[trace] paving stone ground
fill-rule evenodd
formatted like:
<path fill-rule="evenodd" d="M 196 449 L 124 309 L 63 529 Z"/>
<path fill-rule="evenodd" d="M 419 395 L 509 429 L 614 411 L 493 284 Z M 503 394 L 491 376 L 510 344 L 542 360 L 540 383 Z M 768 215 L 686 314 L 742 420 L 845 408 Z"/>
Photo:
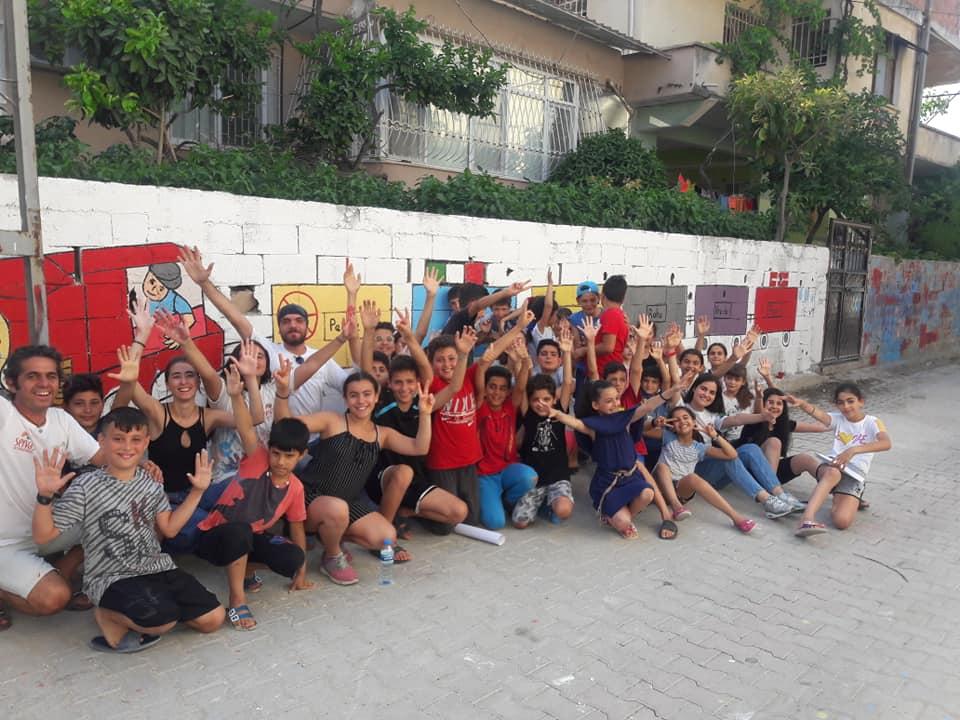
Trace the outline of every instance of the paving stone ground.
<path fill-rule="evenodd" d="M 867 408 L 887 421 L 895 449 L 876 458 L 867 488 L 873 508 L 859 515 L 853 529 L 803 541 L 793 538 L 794 520 L 761 521 L 753 536 L 740 536 L 721 515 L 697 500 L 675 543 L 656 540 L 654 514 L 640 515 L 641 540 L 627 543 L 599 526 L 586 497 L 587 476 L 577 477 L 577 511 L 564 527 L 541 523 L 525 531 L 509 530 L 501 548 L 454 536 L 438 539 L 420 531 L 409 545 L 417 560 L 396 570 L 396 585 L 378 588 L 376 559 L 356 552 L 362 584 L 343 589 L 312 573 L 319 586 L 309 593 L 288 594 L 281 579 L 267 573 L 265 590 L 249 598 L 260 627 L 246 634 L 226 627 L 210 637 L 178 630 L 142 654 L 113 657 L 92 653 L 85 643 L 96 631 L 90 612 L 36 620 L 16 615 L 14 628 L 0 635 L 0 714 L 5 718 L 332 718 L 503 718 L 513 720 L 569 719 L 888 720 L 960 718 L 960 598 L 956 421 L 960 397 L 956 364 L 905 373 L 900 370 L 872 375 Z M 225 599 L 225 582 L 219 572 L 193 560 L 182 563 Z M 758 507 L 732 489 L 725 491 L 738 508 L 760 519 Z M 811 479 L 798 479 L 791 489 L 804 498 L 813 488 Z M 800 448 L 824 448 L 827 436 L 797 441 Z M 814 391 L 815 402 L 828 405 L 824 391 Z"/>

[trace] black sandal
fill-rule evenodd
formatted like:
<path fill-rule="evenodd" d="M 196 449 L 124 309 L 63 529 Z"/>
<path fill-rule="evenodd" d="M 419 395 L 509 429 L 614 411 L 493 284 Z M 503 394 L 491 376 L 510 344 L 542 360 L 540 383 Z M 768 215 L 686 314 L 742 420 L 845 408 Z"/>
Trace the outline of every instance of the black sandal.
<path fill-rule="evenodd" d="M 10 618 L 7 614 L 4 605 L 0 602 L 0 632 L 8 629 L 12 626 L 12 622 Z"/>
<path fill-rule="evenodd" d="M 394 552 L 394 564 L 403 564 L 411 561 L 409 559 L 399 559 L 395 556 L 400 552 L 407 553 L 409 552 L 402 546 L 398 544 L 393 546 Z M 380 551 L 375 549 L 369 549 L 368 552 L 373 556 L 379 560 L 380 558 Z"/>
<path fill-rule="evenodd" d="M 671 520 L 663 520 L 660 525 L 658 531 L 658 535 L 661 540 L 674 540 L 678 534 L 678 527 L 676 523 Z M 671 535 L 665 535 L 665 531 L 674 533 Z"/>

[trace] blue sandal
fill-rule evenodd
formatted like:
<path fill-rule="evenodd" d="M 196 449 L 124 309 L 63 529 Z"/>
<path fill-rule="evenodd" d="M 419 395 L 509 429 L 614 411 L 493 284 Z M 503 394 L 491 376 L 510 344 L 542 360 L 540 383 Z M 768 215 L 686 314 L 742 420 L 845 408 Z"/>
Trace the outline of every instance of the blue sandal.
<path fill-rule="evenodd" d="M 253 615 L 248 606 L 244 604 L 235 607 L 229 608 L 227 614 L 228 618 L 235 629 L 241 631 L 250 631 L 256 628 L 256 622 Z M 253 620 L 254 624 L 249 627 L 245 627 L 240 623 L 244 620 Z"/>
<path fill-rule="evenodd" d="M 255 571 L 252 576 L 244 578 L 243 587 L 245 592 L 256 593 L 262 589 L 263 585 L 262 579 Z"/>

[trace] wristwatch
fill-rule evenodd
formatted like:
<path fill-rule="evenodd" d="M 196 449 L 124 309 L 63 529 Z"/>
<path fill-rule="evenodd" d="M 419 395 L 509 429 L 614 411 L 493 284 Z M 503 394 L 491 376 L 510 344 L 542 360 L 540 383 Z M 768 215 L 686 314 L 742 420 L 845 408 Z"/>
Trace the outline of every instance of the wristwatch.
<path fill-rule="evenodd" d="M 36 497 L 36 502 L 40 505 L 47 506 L 52 504 L 54 499 L 52 496 L 45 496 L 38 493 Z"/>

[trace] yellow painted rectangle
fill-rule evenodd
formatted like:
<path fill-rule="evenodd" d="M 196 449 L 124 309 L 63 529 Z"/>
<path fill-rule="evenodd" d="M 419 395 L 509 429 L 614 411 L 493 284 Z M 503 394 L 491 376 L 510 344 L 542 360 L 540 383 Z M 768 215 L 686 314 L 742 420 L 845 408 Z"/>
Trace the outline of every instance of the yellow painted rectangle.
<path fill-rule="evenodd" d="M 561 285 L 554 286 L 555 300 L 559 306 L 568 308 L 575 313 L 580 309 L 576 299 L 576 285 Z M 535 286 L 531 288 L 532 296 L 542 296 L 546 294 L 547 286 Z"/>

